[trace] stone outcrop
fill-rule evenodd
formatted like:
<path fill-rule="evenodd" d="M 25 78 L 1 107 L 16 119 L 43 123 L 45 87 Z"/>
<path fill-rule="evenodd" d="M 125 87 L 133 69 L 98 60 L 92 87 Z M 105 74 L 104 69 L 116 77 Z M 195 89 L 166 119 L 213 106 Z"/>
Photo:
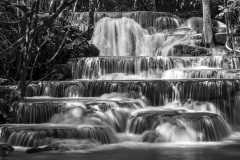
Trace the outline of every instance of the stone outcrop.
<path fill-rule="evenodd" d="M 0 156 L 9 156 L 14 150 L 14 149 L 11 145 L 7 144 L 0 144 Z"/>
<path fill-rule="evenodd" d="M 179 44 L 180 45 L 175 45 L 173 49 L 174 49 L 173 53 L 175 54 L 172 56 L 210 56 L 212 55 L 211 50 L 203 47 L 196 46 L 192 46 Z"/>

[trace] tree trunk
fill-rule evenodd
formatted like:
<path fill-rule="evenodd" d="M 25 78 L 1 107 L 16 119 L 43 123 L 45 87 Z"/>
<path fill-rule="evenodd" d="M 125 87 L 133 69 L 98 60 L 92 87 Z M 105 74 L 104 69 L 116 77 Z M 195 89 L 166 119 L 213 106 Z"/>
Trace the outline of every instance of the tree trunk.
<path fill-rule="evenodd" d="M 158 11 L 159 13 L 161 4 L 160 0 L 155 0 L 155 5 L 156 11 Z"/>
<path fill-rule="evenodd" d="M 210 1 L 208 0 L 202 0 L 203 12 L 203 34 L 202 32 L 203 36 L 202 38 L 203 42 L 203 45 L 208 48 L 213 46 L 214 45 L 213 40 L 213 34 L 211 18 L 210 7 Z"/>
<path fill-rule="evenodd" d="M 95 6 L 93 1 L 95 0 L 89 0 L 89 19 L 88 34 L 88 40 L 91 40 L 94 30 L 94 16 Z"/>
<path fill-rule="evenodd" d="M 56 12 L 56 8 L 57 8 L 56 4 L 56 0 L 51 0 L 50 2 L 49 11 L 49 15 L 51 15 Z"/>
<path fill-rule="evenodd" d="M 28 72 L 29 62 L 29 55 L 28 51 L 29 52 L 27 47 L 25 47 L 26 50 L 24 54 L 23 67 L 21 75 L 20 86 L 21 95 L 21 99 L 24 99 L 26 93 L 27 87 L 27 80 L 26 80 Z"/>

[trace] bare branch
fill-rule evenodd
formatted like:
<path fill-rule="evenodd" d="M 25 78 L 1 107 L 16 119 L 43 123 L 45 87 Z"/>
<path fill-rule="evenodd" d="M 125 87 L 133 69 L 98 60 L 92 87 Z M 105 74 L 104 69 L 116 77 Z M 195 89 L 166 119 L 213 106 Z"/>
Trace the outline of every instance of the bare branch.
<path fill-rule="evenodd" d="M 65 8 L 73 4 L 73 2 L 74 4 L 76 0 L 62 0 L 62 1 L 61 5 L 57 8 L 56 12 L 51 15 L 50 15 L 43 17 L 43 23 L 47 26 L 51 27 L 51 26 L 53 23 L 58 17 Z"/>
<path fill-rule="evenodd" d="M 16 4 L 11 4 L 13 5 L 9 5 L 9 7 L 13 7 L 17 8 L 26 14 L 26 13 L 30 11 L 28 7 L 24 5 Z"/>
<path fill-rule="evenodd" d="M 18 24 L 22 22 L 19 21 L 14 21 L 10 22 L 4 21 L 0 21 L 0 23 L 5 24 Z"/>
<path fill-rule="evenodd" d="M 51 59 L 44 63 L 40 64 L 36 66 L 34 66 L 28 69 L 30 69 L 38 67 L 45 65 L 49 63 L 56 58 L 56 57 L 60 52 L 63 46 L 64 45 L 67 38 L 67 34 L 68 35 L 70 30 L 70 26 L 68 26 L 68 28 L 67 32 L 66 32 L 62 42 L 61 43 L 57 51 Z M 42 43 L 42 45 L 40 47 L 44 45 L 45 43 L 46 42 Z"/>
<path fill-rule="evenodd" d="M 0 53 L 0 58 L 1 58 L 7 54 L 13 51 L 19 47 L 24 41 L 25 40 L 25 36 L 23 37 L 22 37 L 16 41 L 13 45 L 10 46 L 6 49 Z"/>
<path fill-rule="evenodd" d="M 5 15 L 10 16 L 17 18 L 18 18 L 16 14 L 9 12 L 0 12 L 0 16 L 7 16 Z"/>

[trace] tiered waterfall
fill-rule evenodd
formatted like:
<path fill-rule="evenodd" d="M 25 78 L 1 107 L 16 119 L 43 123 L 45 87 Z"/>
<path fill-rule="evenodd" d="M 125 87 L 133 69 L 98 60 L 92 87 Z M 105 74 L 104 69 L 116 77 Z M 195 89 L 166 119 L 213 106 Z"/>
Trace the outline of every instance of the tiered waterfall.
<path fill-rule="evenodd" d="M 27 87 L 26 100 L 14 106 L 14 124 L 10 124 L 1 126 L 1 142 L 9 143 L 13 145 L 30 147 L 50 144 L 56 139 L 90 139 L 101 144 L 120 143 L 124 141 L 117 135 L 122 134 L 139 136 L 138 141 L 156 143 L 185 141 L 189 142 L 208 141 L 221 141 L 238 129 L 240 122 L 238 115 L 240 111 L 239 107 L 240 99 L 239 93 L 240 89 L 240 58 L 226 55 L 227 51 L 222 47 L 206 49 L 200 46 L 202 22 L 201 18 L 192 18 L 185 21 L 174 15 L 167 13 L 139 12 L 129 12 L 127 13 L 95 13 L 95 31 L 91 42 L 101 50 L 100 57 L 92 57 L 72 59 L 68 62 L 72 77 L 72 81 L 55 81 L 33 82 Z M 83 24 L 89 20 L 86 13 L 75 14 L 76 23 Z M 213 21 L 214 27 L 221 31 L 225 26 L 221 22 Z M 86 29 L 85 24 L 79 29 Z"/>

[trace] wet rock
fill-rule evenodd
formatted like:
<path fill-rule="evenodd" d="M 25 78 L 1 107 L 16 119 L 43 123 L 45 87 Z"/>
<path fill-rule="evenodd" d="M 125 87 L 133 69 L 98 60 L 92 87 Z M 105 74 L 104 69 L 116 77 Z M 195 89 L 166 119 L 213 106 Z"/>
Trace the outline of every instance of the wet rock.
<path fill-rule="evenodd" d="M 56 65 L 54 66 L 54 70 L 58 71 L 56 72 L 52 78 L 52 80 L 63 80 L 70 79 L 72 78 L 72 74 L 71 67 L 72 67 L 70 63 L 66 63 L 68 64 L 62 64 Z"/>
<path fill-rule="evenodd" d="M 161 33 L 170 34 L 185 34 L 183 35 L 188 34 L 197 34 L 198 32 L 196 30 L 188 28 L 176 28 L 178 29 L 173 29 L 165 30 Z"/>
<path fill-rule="evenodd" d="M 149 132 L 145 132 L 143 136 L 143 141 L 142 139 L 143 142 L 154 143 L 156 140 L 158 136 L 156 132 L 157 131 L 147 131 Z"/>
<path fill-rule="evenodd" d="M 70 52 L 71 59 L 72 58 L 86 57 L 90 57 L 99 56 L 100 51 L 99 50 L 94 44 L 83 44 L 78 42 L 74 43 L 74 42 L 71 44 L 72 46 L 71 50 L 69 46 L 68 52 Z"/>
<path fill-rule="evenodd" d="M 7 144 L 0 144 L 0 156 L 9 156 L 14 150 L 14 149 L 11 145 Z"/>
<path fill-rule="evenodd" d="M 85 51 L 85 57 L 88 57 L 99 56 L 100 51 L 99 50 L 94 44 L 88 44 L 90 45 L 86 46 L 87 49 Z"/>
<path fill-rule="evenodd" d="M 25 153 L 35 153 L 39 152 L 48 151 L 54 150 L 55 149 L 46 145 L 43 146 L 31 148 L 26 150 Z"/>
<path fill-rule="evenodd" d="M 174 56 L 210 56 L 212 55 L 211 50 L 212 49 L 203 48 L 205 47 L 193 46 L 186 45 L 178 44 L 180 45 L 175 45 L 173 49 L 174 49 L 173 54 L 174 52 Z"/>

